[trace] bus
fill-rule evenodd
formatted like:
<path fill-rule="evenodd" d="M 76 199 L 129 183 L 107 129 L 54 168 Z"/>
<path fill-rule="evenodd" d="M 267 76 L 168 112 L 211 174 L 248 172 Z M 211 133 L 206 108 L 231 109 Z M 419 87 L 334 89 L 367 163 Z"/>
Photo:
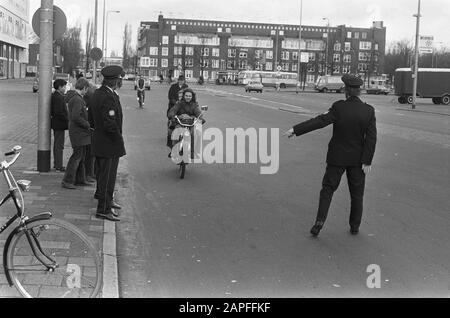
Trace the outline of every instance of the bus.
<path fill-rule="evenodd" d="M 247 85 L 251 81 L 260 81 L 266 87 L 276 87 L 278 84 L 280 88 L 293 87 L 297 86 L 298 80 L 297 81 L 298 76 L 297 73 L 285 72 L 258 71 L 257 71 L 241 71 L 238 75 L 238 85 Z"/>

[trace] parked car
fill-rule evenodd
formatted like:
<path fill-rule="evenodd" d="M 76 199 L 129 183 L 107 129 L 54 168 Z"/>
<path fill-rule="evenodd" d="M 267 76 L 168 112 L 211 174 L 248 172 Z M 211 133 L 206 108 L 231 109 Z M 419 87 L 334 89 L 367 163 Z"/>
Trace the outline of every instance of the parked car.
<path fill-rule="evenodd" d="M 261 93 L 263 92 L 263 84 L 259 81 L 250 81 L 245 87 L 245 91 L 248 92 L 255 91 Z"/>
<path fill-rule="evenodd" d="M 341 75 L 337 76 L 329 75 L 325 75 L 327 76 L 319 76 L 319 77 L 315 85 L 315 90 L 319 92 L 322 92 L 335 91 L 339 93 L 343 91 L 345 86 L 341 79 Z"/>
<path fill-rule="evenodd" d="M 147 77 L 142 77 L 144 78 L 145 86 L 146 89 L 149 90 L 151 89 L 151 82 L 149 78 Z M 134 84 L 134 90 L 137 90 L 138 85 L 138 81 L 140 78 L 141 77 L 136 77 Z"/>

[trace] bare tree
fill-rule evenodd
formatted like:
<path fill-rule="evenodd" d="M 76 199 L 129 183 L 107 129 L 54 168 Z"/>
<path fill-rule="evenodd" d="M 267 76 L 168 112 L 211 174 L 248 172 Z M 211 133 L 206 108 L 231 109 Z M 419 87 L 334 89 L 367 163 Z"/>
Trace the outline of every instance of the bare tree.
<path fill-rule="evenodd" d="M 131 25 L 132 24 L 126 23 L 124 28 L 123 39 L 122 55 L 123 59 L 123 68 L 127 70 L 132 66 L 132 62 L 133 54 L 131 44 L 132 32 Z"/>
<path fill-rule="evenodd" d="M 81 55 L 80 51 L 82 46 L 80 37 L 81 31 L 81 24 L 76 26 L 68 29 L 65 36 L 63 38 L 56 41 L 56 44 L 61 47 L 61 55 L 64 57 L 63 68 L 65 72 L 71 74 L 77 67 L 79 63 Z"/>
<path fill-rule="evenodd" d="M 412 59 L 413 53 L 413 44 L 408 40 L 404 39 L 404 40 L 397 41 L 390 44 L 387 54 L 385 56 L 385 66 L 384 73 L 388 74 L 392 76 L 395 72 L 395 69 L 402 67 L 407 67 L 411 66 Z"/>
<path fill-rule="evenodd" d="M 89 72 L 90 66 L 90 52 L 94 45 L 94 28 L 92 19 L 87 20 L 86 31 L 86 37 L 85 50 L 86 60 L 85 73 Z"/>

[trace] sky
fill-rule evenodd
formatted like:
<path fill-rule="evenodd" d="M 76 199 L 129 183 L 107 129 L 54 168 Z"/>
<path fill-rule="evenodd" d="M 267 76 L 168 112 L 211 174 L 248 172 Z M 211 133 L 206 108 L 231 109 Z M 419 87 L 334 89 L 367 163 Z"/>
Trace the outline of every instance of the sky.
<path fill-rule="evenodd" d="M 106 10 L 120 11 L 120 13 L 109 13 L 107 39 L 108 54 L 113 50 L 121 54 L 124 27 L 127 22 L 131 24 L 133 32 L 133 44 L 136 43 L 137 29 L 141 21 L 157 21 L 160 11 L 166 18 L 175 18 L 196 19 L 283 24 L 291 24 L 298 25 L 300 21 L 300 2 L 303 1 L 302 25 L 326 26 L 326 21 L 322 18 L 328 18 L 331 26 L 344 25 L 356 27 L 372 27 L 372 21 L 382 20 L 387 29 L 387 44 L 396 41 L 406 39 L 414 43 L 416 28 L 416 18 L 412 16 L 417 13 L 419 0 L 267 0 L 141 0 L 98 0 L 99 6 L 98 29 L 98 48 L 102 45 L 103 6 L 106 1 Z M 450 0 L 421 0 L 421 7 L 420 34 L 434 36 L 435 46 L 438 50 L 445 48 L 450 51 Z M 95 0 L 54 0 L 54 5 L 59 7 L 65 12 L 69 27 L 79 23 L 85 29 L 88 19 L 94 16 Z M 40 6 L 42 0 L 30 0 L 30 18 Z"/>

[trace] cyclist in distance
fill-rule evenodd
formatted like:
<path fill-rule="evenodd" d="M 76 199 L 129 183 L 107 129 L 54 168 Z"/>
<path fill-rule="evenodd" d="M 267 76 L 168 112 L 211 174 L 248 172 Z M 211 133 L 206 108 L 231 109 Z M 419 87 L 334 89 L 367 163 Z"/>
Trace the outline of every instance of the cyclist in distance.
<path fill-rule="evenodd" d="M 137 98 L 139 102 L 139 106 L 141 107 L 145 105 L 145 81 L 143 77 L 141 75 L 137 83 Z"/>

